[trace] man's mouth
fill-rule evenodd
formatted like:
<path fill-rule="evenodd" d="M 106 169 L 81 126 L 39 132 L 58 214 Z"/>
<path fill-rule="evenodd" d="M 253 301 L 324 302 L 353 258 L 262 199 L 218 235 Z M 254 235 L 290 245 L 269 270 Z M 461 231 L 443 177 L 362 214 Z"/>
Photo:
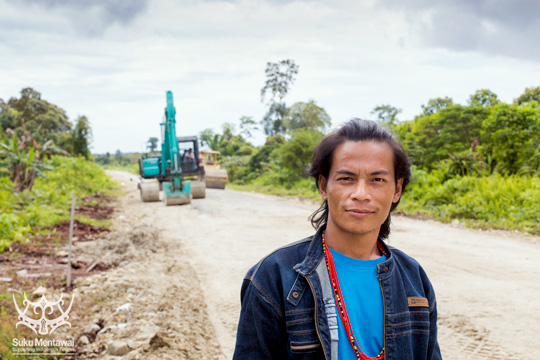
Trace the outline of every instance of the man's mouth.
<path fill-rule="evenodd" d="M 354 208 L 350 209 L 346 209 L 346 212 L 353 216 L 358 217 L 365 217 L 375 213 L 375 211 L 370 209 L 359 209 Z"/>

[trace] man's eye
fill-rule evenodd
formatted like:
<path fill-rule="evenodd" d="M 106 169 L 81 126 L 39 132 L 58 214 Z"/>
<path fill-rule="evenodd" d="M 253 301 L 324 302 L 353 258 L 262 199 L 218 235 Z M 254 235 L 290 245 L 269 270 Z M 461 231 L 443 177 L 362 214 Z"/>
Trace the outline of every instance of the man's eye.
<path fill-rule="evenodd" d="M 374 178 L 373 181 L 378 182 L 383 182 L 386 180 L 382 178 Z"/>
<path fill-rule="evenodd" d="M 352 177 L 342 177 L 338 178 L 338 181 L 351 181 L 352 179 Z"/>

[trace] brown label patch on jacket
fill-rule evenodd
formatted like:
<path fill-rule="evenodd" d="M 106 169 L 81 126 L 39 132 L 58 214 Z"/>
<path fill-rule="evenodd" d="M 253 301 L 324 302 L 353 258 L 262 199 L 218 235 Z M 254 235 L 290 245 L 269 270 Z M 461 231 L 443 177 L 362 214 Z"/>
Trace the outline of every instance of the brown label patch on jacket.
<path fill-rule="evenodd" d="M 423 297 L 408 297 L 408 306 L 411 307 L 429 307 L 428 299 Z"/>

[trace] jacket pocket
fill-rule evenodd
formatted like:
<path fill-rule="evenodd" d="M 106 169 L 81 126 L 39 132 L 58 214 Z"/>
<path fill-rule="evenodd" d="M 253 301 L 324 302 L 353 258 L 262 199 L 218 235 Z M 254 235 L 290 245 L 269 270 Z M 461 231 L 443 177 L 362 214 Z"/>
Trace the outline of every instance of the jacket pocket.
<path fill-rule="evenodd" d="M 319 358 L 317 354 L 322 354 L 322 347 L 315 329 L 314 308 L 300 308 L 287 311 L 285 312 L 289 349 L 290 353 L 294 359 L 303 359 L 302 354 L 310 354 L 310 358 Z"/>
<path fill-rule="evenodd" d="M 411 310 L 393 314 L 387 314 L 387 338 L 397 338 L 403 336 L 419 335 L 422 336 L 429 336 L 430 330 L 430 320 L 428 308 L 411 308 Z"/>

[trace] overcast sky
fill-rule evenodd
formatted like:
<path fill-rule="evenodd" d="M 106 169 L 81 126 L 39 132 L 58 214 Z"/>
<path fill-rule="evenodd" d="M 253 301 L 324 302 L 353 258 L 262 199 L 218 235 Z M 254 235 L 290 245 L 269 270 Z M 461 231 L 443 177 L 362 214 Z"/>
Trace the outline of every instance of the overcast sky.
<path fill-rule="evenodd" d="M 477 89 L 491 89 L 502 101 L 510 102 L 528 87 L 540 85 L 540 1 L 534 0 L 327 0 L 227 0 L 0 0 L 0 98 L 18 97 L 22 88 L 31 87 L 42 93 L 42 98 L 63 108 L 73 122 L 78 115 L 87 115 L 93 128 L 92 153 L 140 151 L 150 136 L 159 137 L 159 126 L 165 105 L 165 91 L 173 91 L 177 115 L 177 135 L 193 135 L 206 128 L 220 129 L 224 122 L 236 123 L 243 114 L 259 121 L 266 110 L 260 99 L 260 91 L 264 84 L 266 62 L 293 59 L 299 67 L 298 77 L 285 101 L 289 104 L 312 99 L 327 110 L 335 127 L 352 117 L 373 118 L 370 113 L 376 105 L 389 104 L 402 109 L 399 120 L 412 119 L 430 98 L 448 96 L 463 104 Z M 261 132 L 253 140 L 258 146 L 265 140 Z"/>

